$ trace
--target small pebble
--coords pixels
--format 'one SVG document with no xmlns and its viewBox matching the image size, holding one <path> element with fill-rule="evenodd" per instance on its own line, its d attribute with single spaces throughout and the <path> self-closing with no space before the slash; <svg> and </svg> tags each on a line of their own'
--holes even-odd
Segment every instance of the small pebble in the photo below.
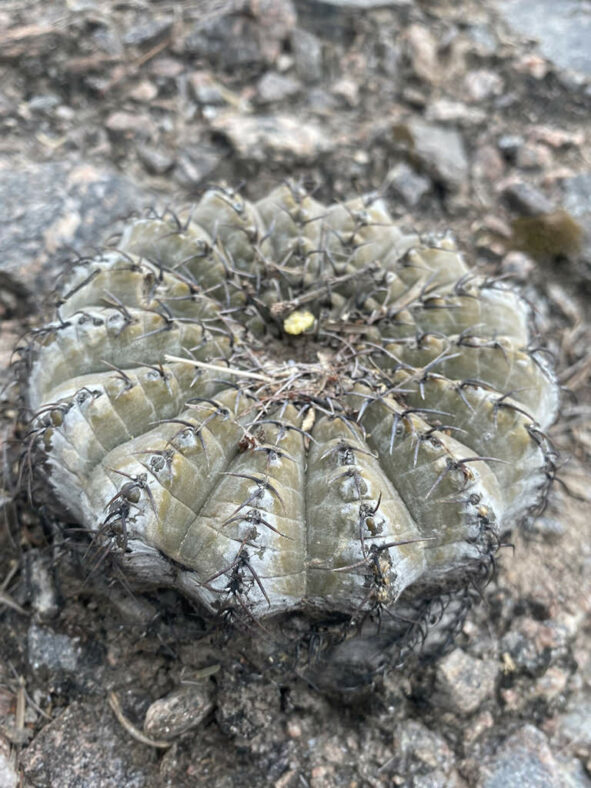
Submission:
<svg viewBox="0 0 591 788">
<path fill-rule="evenodd" d="M 171 740 L 196 727 L 208 716 L 213 709 L 212 688 L 208 681 L 201 684 L 194 684 L 185 686 L 154 702 L 147 710 L 144 725 L 144 730 L 146 734 L 155 739 Z"/>
</svg>

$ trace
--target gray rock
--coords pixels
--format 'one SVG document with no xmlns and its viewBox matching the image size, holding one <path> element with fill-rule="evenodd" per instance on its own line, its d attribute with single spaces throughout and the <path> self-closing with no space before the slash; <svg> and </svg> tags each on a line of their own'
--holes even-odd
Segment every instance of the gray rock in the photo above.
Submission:
<svg viewBox="0 0 591 788">
<path fill-rule="evenodd" d="M 54 671 L 67 672 L 73 672 L 78 669 L 81 652 L 80 645 L 66 635 L 56 633 L 49 629 L 33 623 L 28 632 L 27 644 L 28 648 L 28 660 L 32 669 L 37 672 L 42 666 Z"/>
<path fill-rule="evenodd" d="M 14 111 L 15 107 L 12 101 L 4 94 L 0 91 L 0 119 L 9 115 Z"/>
<path fill-rule="evenodd" d="M 483 23 L 470 24 L 468 20 L 467 34 L 471 40 L 477 47 L 479 54 L 483 56 L 492 56 L 496 54 L 499 44 L 496 32 L 489 24 Z"/>
<path fill-rule="evenodd" d="M 582 230 L 581 248 L 578 257 L 578 269 L 583 278 L 587 280 L 591 279 L 591 172 L 585 172 L 563 181 L 564 206 L 571 215 L 576 217 L 580 223 Z"/>
<path fill-rule="evenodd" d="M 591 214 L 591 172 L 586 172 L 564 180 L 562 185 L 564 194 L 563 207 L 575 217 L 580 217 L 586 214 Z"/>
<path fill-rule="evenodd" d="M 197 187 L 203 184 L 204 180 L 210 178 L 219 164 L 222 158 L 220 152 L 213 148 L 207 148 L 200 146 L 192 146 L 186 148 L 180 152 L 177 158 L 177 163 L 174 172 L 174 177 L 176 181 L 186 188 L 192 188 Z"/>
<path fill-rule="evenodd" d="M 405 720 L 394 729 L 394 745 L 395 755 L 390 764 L 388 772 L 394 773 L 408 777 L 412 776 L 413 782 L 408 784 L 414 786 L 417 779 L 422 780 L 419 784 L 423 786 L 445 785 L 449 783 L 440 782 L 441 776 L 445 776 L 452 768 L 454 764 L 454 755 L 445 740 L 418 721 L 412 720 Z"/>
<path fill-rule="evenodd" d="M 77 786 L 81 788 L 121 788 L 145 788 L 149 783 L 149 774 L 153 767 L 156 752 L 134 741 L 121 727 L 106 704 L 98 709 L 89 704 L 73 703 L 56 719 L 46 725 L 24 752 L 21 761 L 26 779 L 37 788 L 50 788 L 54 786 Z"/>
<path fill-rule="evenodd" d="M 214 130 L 226 138 L 240 158 L 264 163 L 270 160 L 276 162 L 311 162 L 316 160 L 321 153 L 329 151 L 333 144 L 321 127 L 311 122 L 302 121 L 289 114 L 247 116 L 238 114 L 230 114 L 216 119 L 211 123 Z"/>
<path fill-rule="evenodd" d="M 37 680 L 43 681 L 47 691 L 57 696 L 71 697 L 79 692 L 86 695 L 104 691 L 101 687 L 103 672 L 104 649 L 99 642 L 92 640 L 82 641 L 80 638 L 57 632 L 47 626 L 32 623 L 27 633 L 27 655 L 29 665 Z"/>
<path fill-rule="evenodd" d="M 556 734 L 554 738 L 561 745 L 566 744 L 571 752 L 587 759 L 591 758 L 591 696 L 584 695 L 572 699 L 570 703 L 566 714 L 559 716 L 556 722 Z"/>
<path fill-rule="evenodd" d="M 19 782 L 19 779 L 14 767 L 9 757 L 2 752 L 0 752 L 0 785 L 4 788 L 16 788 Z"/>
<path fill-rule="evenodd" d="M 184 40 L 184 53 L 205 59 L 210 63 L 228 70 L 253 65 L 262 65 L 264 60 L 258 38 L 256 22 L 245 17 L 234 17 L 227 15 L 196 24 L 194 31 Z"/>
<path fill-rule="evenodd" d="M 115 111 L 108 116 L 105 122 L 105 127 L 112 136 L 118 138 L 124 138 L 137 137 L 143 139 L 151 137 L 154 131 L 154 126 L 148 115 L 126 111 Z"/>
<path fill-rule="evenodd" d="M 262 104 L 278 102 L 298 94 L 301 90 L 301 85 L 297 80 L 274 71 L 268 71 L 259 81 L 257 87 L 257 101 Z"/>
<path fill-rule="evenodd" d="M 291 39 L 291 44 L 295 61 L 296 71 L 298 75 L 305 83 L 312 84 L 321 80 L 323 75 L 323 63 L 322 42 L 314 35 L 304 30 L 296 29 L 292 32 Z"/>
<path fill-rule="evenodd" d="M 175 160 L 169 153 L 160 149 L 145 145 L 138 145 L 137 150 L 138 157 L 148 172 L 158 175 L 166 173 L 174 166 Z"/>
<path fill-rule="evenodd" d="M 473 106 L 469 106 L 462 102 L 452 100 L 445 98 L 440 98 L 428 103 L 425 113 L 425 119 L 430 122 L 469 128 L 484 123 L 487 117 L 485 110 Z"/>
<path fill-rule="evenodd" d="M 387 28 L 380 32 L 378 51 L 380 59 L 380 66 L 384 73 L 392 80 L 396 80 L 396 84 L 400 75 L 400 71 L 402 52 L 400 45 L 395 41 L 391 40 L 390 32 Z"/>
<path fill-rule="evenodd" d="M 30 588 L 31 606 L 41 621 L 46 621 L 55 618 L 59 611 L 58 593 L 54 573 L 54 568 L 51 554 L 38 549 L 31 549 L 24 555 L 24 563 L 27 579 L 27 584 Z"/>
<path fill-rule="evenodd" d="M 46 294 L 51 292 L 60 261 L 104 242 L 106 232 L 111 233 L 117 229 L 116 221 L 151 204 L 154 200 L 130 180 L 110 170 L 100 170 L 89 164 L 73 164 L 65 161 L 30 165 L 26 168 L 0 169 L 0 275 L 3 284 L 23 300 L 37 292 Z"/>
<path fill-rule="evenodd" d="M 339 99 L 342 105 L 352 107 L 359 106 L 359 86 L 355 80 L 344 77 L 332 83 L 331 88 L 331 93 Z"/>
<path fill-rule="evenodd" d="M 71 123 L 75 119 L 76 115 L 76 110 L 68 105 L 66 104 L 62 104 L 56 108 L 55 113 L 55 117 L 61 121 L 65 123 Z"/>
<path fill-rule="evenodd" d="M 3 17 L 3 24 L 0 33 L 0 46 L 2 53 L 2 60 L 5 62 L 17 59 L 24 55 L 28 58 L 47 56 L 61 47 L 65 47 L 68 40 L 68 34 L 65 28 L 61 29 L 58 25 L 36 24 L 32 14 L 31 15 L 30 23 L 8 28 L 8 23 L 4 24 L 6 17 Z"/>
<path fill-rule="evenodd" d="M 152 703 L 147 712 L 144 724 L 144 731 L 153 738 L 164 740 L 172 740 L 200 724 L 213 710 L 212 690 L 210 682 L 183 687 Z"/>
<path fill-rule="evenodd" d="M 172 18 L 164 18 L 162 19 L 151 19 L 144 23 L 131 28 L 123 37 L 123 41 L 126 45 L 135 46 L 154 44 L 165 37 L 171 30 L 173 22 Z"/>
<path fill-rule="evenodd" d="M 475 150 L 472 162 L 472 173 L 475 181 L 480 180 L 485 188 L 493 185 L 497 183 L 503 175 L 505 171 L 505 161 L 495 146 L 487 144 L 482 144 Z"/>
<path fill-rule="evenodd" d="M 395 145 L 406 152 L 410 160 L 416 163 L 436 181 L 453 191 L 459 190 L 466 182 L 468 175 L 468 161 L 462 135 L 457 130 L 427 123 L 420 120 L 413 120 L 393 126 L 393 137 Z"/>
<path fill-rule="evenodd" d="M 337 98 L 322 87 L 313 87 L 306 93 L 307 104 L 310 110 L 316 114 L 330 116 L 331 113 L 338 108 L 339 103 Z"/>
<path fill-rule="evenodd" d="M 552 156 L 547 146 L 538 144 L 530 144 L 526 143 L 519 148 L 516 155 L 515 163 L 518 168 L 525 170 L 531 170 L 550 169 L 552 162 Z"/>
<path fill-rule="evenodd" d="M 175 58 L 163 56 L 154 60 L 150 65 L 149 71 L 152 76 L 161 84 L 173 87 L 176 83 L 177 78 L 185 71 L 185 67 L 184 63 Z"/>
<path fill-rule="evenodd" d="M 475 102 L 482 101 L 501 94 L 503 90 L 503 81 L 499 74 L 493 71 L 486 69 L 477 69 L 468 73 L 465 78 L 464 83 L 466 89 L 470 100 Z"/>
<path fill-rule="evenodd" d="M 417 774 L 412 776 L 412 788 L 456 788 L 460 788 L 465 785 L 457 773 L 448 774 L 439 769 L 425 774 Z"/>
<path fill-rule="evenodd" d="M 385 8 L 396 8 L 408 6 L 412 4 L 412 0 L 322 0 L 322 4 L 336 8 L 347 9 L 354 11 L 364 11 Z"/>
<path fill-rule="evenodd" d="M 413 0 L 295 0 L 295 4 L 298 14 L 298 20 L 302 26 L 325 38 L 341 43 L 348 43 L 358 27 L 360 14 L 388 8 L 395 9 L 398 13 L 407 11 L 414 5 Z M 401 23 L 406 21 L 407 16 L 401 16 Z"/>
<path fill-rule="evenodd" d="M 406 205 L 413 207 L 417 205 L 421 199 L 431 188 L 431 183 L 428 178 L 417 173 L 414 169 L 404 162 L 397 164 L 388 174 L 387 181 L 390 189 L 394 195 L 403 200 Z"/>
<path fill-rule="evenodd" d="M 591 37 L 591 17 L 587 0 L 562 0 L 558 3 L 554 0 L 532 0 L 526 3 L 521 0 L 497 0 L 497 4 L 509 25 L 522 35 L 538 39 L 541 54 L 561 68 L 579 71 L 587 75 L 591 74 L 591 48 L 589 44 Z"/>
<path fill-rule="evenodd" d="M 141 80 L 129 93 L 129 97 L 140 103 L 148 104 L 156 98 L 158 94 L 158 88 L 154 82 L 149 80 Z"/>
<path fill-rule="evenodd" d="M 189 75 L 188 82 L 191 92 L 196 102 L 203 105 L 223 106 L 226 102 L 223 89 L 213 78 L 209 72 L 205 71 L 195 71 Z"/>
<path fill-rule="evenodd" d="M 521 215 L 526 216 L 538 216 L 544 214 L 551 213 L 554 209 L 554 205 L 541 191 L 531 184 L 520 181 L 509 184 L 503 191 L 502 194 L 509 207 Z"/>
<path fill-rule="evenodd" d="M 221 7 L 221 14 L 199 21 L 184 41 L 183 52 L 205 59 L 210 63 L 229 71 L 243 67 L 255 67 L 274 62 L 280 53 L 283 45 L 296 21 L 296 15 L 290 0 L 260 0 L 256 3 L 246 4 L 243 11 L 236 11 L 232 5 Z"/>
<path fill-rule="evenodd" d="M 558 757 L 553 754 L 543 733 L 531 725 L 526 725 L 515 733 L 491 756 L 481 763 L 477 788 L 589 788 L 591 781 L 585 774 L 582 766 L 578 761 Z"/>
<path fill-rule="evenodd" d="M 432 702 L 457 714 L 464 715 L 474 713 L 486 699 L 493 696 L 498 672 L 498 665 L 495 661 L 477 659 L 467 654 L 459 648 L 453 651 L 441 660 L 437 667 L 435 691 Z"/>
<path fill-rule="evenodd" d="M 41 114 L 49 114 L 56 106 L 60 104 L 61 100 L 58 96 L 51 94 L 47 94 L 45 95 L 38 95 L 33 97 L 27 102 L 27 106 L 30 111 Z"/>
</svg>

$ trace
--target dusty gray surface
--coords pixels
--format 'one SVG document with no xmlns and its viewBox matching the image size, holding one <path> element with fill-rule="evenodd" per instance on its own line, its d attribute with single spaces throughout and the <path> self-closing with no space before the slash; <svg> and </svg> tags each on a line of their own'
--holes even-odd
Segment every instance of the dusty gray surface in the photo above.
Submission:
<svg viewBox="0 0 591 788">
<path fill-rule="evenodd" d="M 591 148 L 589 110 L 588 53 L 588 3 L 506 2 L 413 2 L 409 0 L 253 0 L 247 4 L 202 3 L 28 2 L 6 0 L 0 6 L 0 356 L 6 366 L 15 340 L 49 301 L 48 284 L 72 249 L 105 243 L 105 228 L 142 206 L 188 203 L 213 180 L 227 180 L 255 199 L 288 175 L 303 178 L 326 201 L 381 188 L 399 222 L 422 231 L 451 228 L 470 257 L 493 274 L 509 273 L 523 284 L 570 395 L 565 395 L 562 419 L 552 433 L 566 460 L 546 513 L 499 551 L 497 574 L 459 635 L 455 651 L 438 664 L 418 665 L 420 656 L 384 679 L 367 699 L 351 707 L 327 699 L 297 680 L 281 681 L 255 672 L 232 642 L 207 632 L 208 623 L 175 596 L 131 597 L 120 579 L 89 575 L 89 563 L 78 566 L 56 526 L 33 511 L 6 509 L 0 524 L 0 785 L 46 786 L 381 786 L 591 786 L 591 566 L 589 502 L 590 425 L 589 296 L 591 277 Z M 155 740 L 172 736 L 171 746 L 155 747 L 135 739 L 130 724 Z M 12 447 L 10 388 L 2 433 L 6 451 Z M 114 716 L 111 692 L 120 702 L 124 717 Z M 541 49 L 520 33 L 542 36 Z M 11 496 L 9 479 L 0 490 L 2 501 Z M 187 728 L 192 712 L 201 721 Z"/>
</svg>

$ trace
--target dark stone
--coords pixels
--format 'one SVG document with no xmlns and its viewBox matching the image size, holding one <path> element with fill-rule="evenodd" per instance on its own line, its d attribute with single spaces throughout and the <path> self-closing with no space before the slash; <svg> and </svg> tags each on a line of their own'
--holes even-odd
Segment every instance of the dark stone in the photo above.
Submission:
<svg viewBox="0 0 591 788">
<path fill-rule="evenodd" d="M 23 753 L 21 763 L 28 784 L 41 788 L 49 788 L 53 786 L 78 786 L 82 788 L 97 786 L 104 788 L 145 788 L 149 783 L 149 777 L 156 755 L 154 750 L 136 742 L 126 733 L 106 704 L 101 709 L 75 702 L 68 706 L 62 714 L 43 728 L 32 743 Z"/>
<path fill-rule="evenodd" d="M 228 71 L 245 67 L 259 67 L 274 62 L 296 21 L 296 15 L 290 0 L 258 0 L 258 2 L 244 3 L 242 10 L 230 7 L 228 11 L 198 22 L 184 41 L 184 52 L 205 59 L 212 65 L 216 65 Z"/>
<path fill-rule="evenodd" d="M 4 94 L 0 91 L 0 118 L 6 117 L 12 113 L 15 109 L 14 103 Z"/>
<path fill-rule="evenodd" d="M 254 21 L 244 17 L 224 16 L 198 24 L 193 32 L 185 39 L 184 48 L 185 53 L 206 59 L 210 63 L 229 70 L 245 66 L 260 65 L 264 62 L 257 35 L 257 27 Z"/>
<path fill-rule="evenodd" d="M 340 43 L 346 44 L 351 42 L 359 25 L 359 18 L 361 14 L 383 9 L 392 9 L 399 13 L 404 10 L 408 11 L 413 5 L 412 0 L 294 0 L 300 25 L 327 39 Z"/>
<path fill-rule="evenodd" d="M 503 196 L 509 207 L 520 215 L 532 217 L 550 213 L 554 210 L 554 205 L 541 191 L 534 186 L 528 183 L 519 181 L 508 185 L 503 191 Z"/>
<path fill-rule="evenodd" d="M 499 644 L 500 652 L 508 654 L 518 671 L 534 677 L 542 675 L 553 664 L 566 655 L 567 651 L 567 636 L 564 628 L 551 621 L 545 622 L 540 622 L 528 617 L 523 617 L 514 620 L 512 628 L 504 635 Z"/>
<path fill-rule="evenodd" d="M 25 169 L 9 169 L 0 171 L 0 283 L 24 299 L 35 293 L 47 294 L 51 292 L 56 274 L 63 260 L 104 242 L 106 233 L 112 233 L 116 227 L 116 222 L 149 205 L 153 200 L 129 179 L 110 170 L 100 170 L 88 164 L 73 164 L 64 161 L 31 165 Z"/>
<path fill-rule="evenodd" d="M 415 163 L 437 182 L 452 191 L 458 191 L 468 179 L 468 161 L 462 135 L 455 129 L 427 123 L 420 120 L 411 120 L 406 123 L 398 124 L 393 127 L 393 139 L 395 146 L 406 152 L 411 162 Z"/>
<path fill-rule="evenodd" d="M 140 25 L 133 27 L 124 35 L 123 40 L 126 45 L 135 46 L 154 44 L 161 40 L 170 32 L 173 22 L 171 18 L 165 19 L 152 19 Z"/>
<path fill-rule="evenodd" d="M 522 136 L 514 134 L 506 134 L 499 137 L 497 144 L 500 151 L 508 162 L 514 162 L 521 147 L 524 143 L 524 140 Z"/>
<path fill-rule="evenodd" d="M 74 672 L 79 669 L 80 645 L 66 635 L 55 633 L 50 629 L 33 624 L 28 630 L 28 656 L 30 667 L 37 672 L 41 667 L 45 667 L 53 671 Z"/>
<path fill-rule="evenodd" d="M 96 642 L 82 642 L 80 638 L 57 632 L 48 626 L 43 626 L 33 623 L 29 628 L 27 635 L 27 651 L 29 664 L 35 675 L 46 683 L 47 689 L 55 695 L 65 695 L 70 697 L 76 693 L 86 694 L 100 692 L 100 684 L 103 674 L 103 669 L 98 667 L 104 656 L 103 648 Z"/>
</svg>

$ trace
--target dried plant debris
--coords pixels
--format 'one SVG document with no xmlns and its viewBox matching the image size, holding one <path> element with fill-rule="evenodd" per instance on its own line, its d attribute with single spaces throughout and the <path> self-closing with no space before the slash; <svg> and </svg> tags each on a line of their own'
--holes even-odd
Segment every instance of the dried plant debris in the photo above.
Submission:
<svg viewBox="0 0 591 788">
<path fill-rule="evenodd" d="M 54 321 L 37 330 L 19 349 L 19 369 L 31 418 L 21 463 L 22 479 L 34 501 L 50 503 L 64 520 L 85 525 L 97 546 L 97 563 L 108 555 L 138 587 L 176 588 L 211 614 L 269 631 L 278 622 L 284 641 L 315 643 L 317 663 L 327 665 L 328 655 L 368 676 L 400 659 L 401 646 L 424 636 L 423 623 L 441 616 L 448 630 L 457 625 L 467 607 L 465 589 L 487 577 L 502 534 L 543 503 L 555 460 L 545 432 L 558 411 L 558 386 L 544 356 L 531 337 L 529 308 L 515 291 L 470 269 L 448 237 L 425 240 L 396 228 L 378 196 L 325 207 L 296 184 L 285 184 L 254 205 L 226 187 L 209 190 L 190 211 L 149 216 L 130 223 L 115 248 L 75 262 L 62 283 Z M 338 621 L 339 636 L 317 636 Z"/>
</svg>

